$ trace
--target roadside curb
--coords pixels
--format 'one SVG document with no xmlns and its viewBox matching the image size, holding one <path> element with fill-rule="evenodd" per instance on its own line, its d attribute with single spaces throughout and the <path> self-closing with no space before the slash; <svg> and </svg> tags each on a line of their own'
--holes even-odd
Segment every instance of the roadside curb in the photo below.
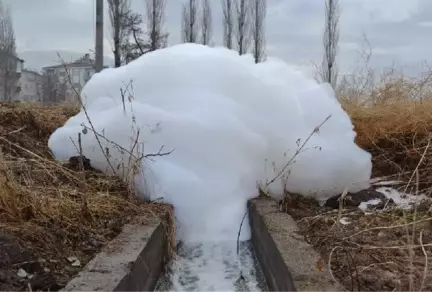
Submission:
<svg viewBox="0 0 432 292">
<path fill-rule="evenodd" d="M 261 198 L 248 201 L 249 213 L 249 218 L 251 226 L 252 240 L 256 254 L 265 276 L 270 291 L 342 291 L 332 279 L 325 264 L 320 271 L 317 264 L 321 259 L 319 254 L 305 240 L 303 236 L 299 234 L 299 230 L 295 221 L 290 215 L 279 211 L 277 202 L 271 199 Z"/>
<path fill-rule="evenodd" d="M 95 256 L 74 279 L 71 280 L 62 291 L 152 291 L 163 269 L 168 258 L 168 240 L 166 230 L 162 221 L 154 218 L 149 221 L 148 218 L 136 217 L 132 222 L 124 226 L 122 232 L 113 240 L 104 247 L 102 251 Z"/>
</svg>

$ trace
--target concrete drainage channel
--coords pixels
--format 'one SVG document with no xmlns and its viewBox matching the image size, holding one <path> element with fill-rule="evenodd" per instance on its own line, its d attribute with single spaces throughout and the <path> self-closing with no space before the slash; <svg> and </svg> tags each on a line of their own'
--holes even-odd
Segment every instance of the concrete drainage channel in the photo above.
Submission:
<svg viewBox="0 0 432 292">
<path fill-rule="evenodd" d="M 241 276 L 246 283 L 243 287 L 239 282 L 238 291 L 253 290 L 286 291 L 343 291 L 332 280 L 325 266 L 320 272 L 316 265 L 321 256 L 298 234 L 298 230 L 295 222 L 288 214 L 279 212 L 277 203 L 269 199 L 256 199 L 249 202 L 249 215 L 252 232 L 251 246 L 246 243 L 241 247 L 240 258 L 246 261 L 250 258 L 256 258 L 259 264 L 243 263 L 250 271 L 249 276 L 255 277 L 256 283 L 245 274 Z M 169 278 L 164 272 L 167 262 L 169 245 L 166 231 L 162 222 L 156 220 L 142 225 L 139 217 L 134 222 L 126 226 L 117 238 L 105 247 L 103 251 L 94 257 L 74 279 L 70 281 L 63 291 L 140 291 L 169 290 Z M 179 248 L 178 253 L 180 257 L 193 253 L 193 250 L 211 250 L 214 259 L 221 260 L 216 258 L 222 247 L 206 249 L 188 246 Z M 200 288 L 190 285 L 183 287 L 193 290 Z M 264 280 L 260 281 L 260 275 Z"/>
<path fill-rule="evenodd" d="M 133 222 L 125 226 L 120 234 L 103 249 L 103 251 L 96 255 L 75 278 L 70 281 L 62 291 L 152 291 L 158 279 L 162 273 L 165 264 L 168 257 L 168 242 L 167 233 L 162 222 L 158 220 L 154 219 L 150 222 L 141 218 L 136 218 Z"/>
</svg>

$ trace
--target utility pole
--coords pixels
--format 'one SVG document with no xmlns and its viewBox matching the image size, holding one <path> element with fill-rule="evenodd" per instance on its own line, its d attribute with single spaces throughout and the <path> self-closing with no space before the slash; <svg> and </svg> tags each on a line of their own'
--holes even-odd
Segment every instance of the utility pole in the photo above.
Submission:
<svg viewBox="0 0 432 292">
<path fill-rule="evenodd" d="M 96 0 L 96 31 L 95 58 L 95 66 L 96 72 L 100 72 L 103 68 L 103 1 L 105 0 Z"/>
</svg>

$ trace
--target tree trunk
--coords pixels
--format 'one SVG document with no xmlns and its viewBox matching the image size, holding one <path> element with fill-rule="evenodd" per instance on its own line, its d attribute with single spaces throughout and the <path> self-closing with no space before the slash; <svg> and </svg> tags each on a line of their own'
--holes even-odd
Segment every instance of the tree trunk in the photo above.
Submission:
<svg viewBox="0 0 432 292">
<path fill-rule="evenodd" d="M 120 27 L 121 23 L 120 6 L 120 1 L 122 0 L 114 0 L 114 10 L 115 8 L 114 17 L 114 48 L 115 62 L 115 66 L 116 68 L 121 66 L 121 62 L 120 41 Z"/>
</svg>

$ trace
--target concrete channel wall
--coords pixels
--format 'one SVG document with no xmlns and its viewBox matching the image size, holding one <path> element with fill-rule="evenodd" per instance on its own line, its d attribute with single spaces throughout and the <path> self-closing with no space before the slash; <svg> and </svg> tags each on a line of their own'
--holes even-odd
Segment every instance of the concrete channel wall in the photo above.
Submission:
<svg viewBox="0 0 432 292">
<path fill-rule="evenodd" d="M 340 287 L 333 281 L 325 267 L 321 271 L 317 270 L 317 263 L 320 258 L 319 254 L 305 241 L 303 236 L 299 234 L 296 222 L 287 214 L 279 211 L 276 201 L 268 199 L 255 199 L 248 202 L 253 245 L 266 279 L 267 285 L 270 291 L 343 291 Z M 92 259 L 76 277 L 70 281 L 62 291 L 153 291 L 158 280 L 168 259 L 168 240 L 166 230 L 162 222 L 155 218 L 150 222 L 146 219 L 137 217 L 133 222 L 125 226 L 120 234 Z"/>
<path fill-rule="evenodd" d="M 137 217 L 133 222 L 125 226 L 120 234 L 112 241 L 98 254 L 94 257 L 74 279 L 72 279 L 62 291 L 151 291 L 153 290 L 166 262 L 168 258 L 168 241 L 165 229 L 162 222 L 155 218 L 150 222 L 143 218 Z"/>
<path fill-rule="evenodd" d="M 317 263 L 320 258 L 319 254 L 305 240 L 303 236 L 299 234 L 297 225 L 290 215 L 280 212 L 276 201 L 269 199 L 260 199 L 249 200 L 249 218 L 251 226 L 252 240 L 254 248 L 267 282 L 270 291 L 344 291 L 333 281 L 325 266 L 320 272 L 317 267 Z"/>
</svg>

